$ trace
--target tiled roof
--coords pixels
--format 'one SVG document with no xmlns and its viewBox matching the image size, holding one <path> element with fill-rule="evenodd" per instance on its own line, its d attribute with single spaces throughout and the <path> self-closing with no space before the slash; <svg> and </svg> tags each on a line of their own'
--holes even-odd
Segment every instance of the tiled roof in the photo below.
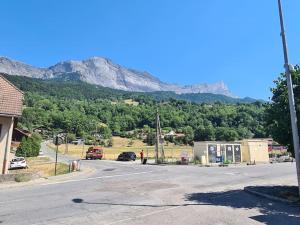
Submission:
<svg viewBox="0 0 300 225">
<path fill-rule="evenodd" d="M 23 92 L 21 91 L 17 88 L 0 74 L 0 116 L 9 116 L 20 117 L 22 114 L 23 96 Z"/>
</svg>

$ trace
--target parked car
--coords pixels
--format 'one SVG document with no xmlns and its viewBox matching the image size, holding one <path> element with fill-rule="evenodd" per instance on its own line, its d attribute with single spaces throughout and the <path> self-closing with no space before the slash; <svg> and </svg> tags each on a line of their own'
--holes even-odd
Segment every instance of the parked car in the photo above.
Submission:
<svg viewBox="0 0 300 225">
<path fill-rule="evenodd" d="M 278 162 L 292 162 L 295 160 L 293 158 L 288 155 L 284 155 L 279 157 L 278 158 Z"/>
<path fill-rule="evenodd" d="M 91 147 L 90 147 L 86 153 L 86 159 L 99 159 L 101 160 L 103 156 L 103 150 L 101 146 L 93 146 Z"/>
<path fill-rule="evenodd" d="M 17 157 L 13 159 L 12 159 L 10 163 L 10 169 L 16 169 L 23 168 L 27 168 L 27 163 L 24 157 Z"/>
<path fill-rule="evenodd" d="M 118 156 L 117 160 L 120 161 L 135 161 L 136 159 L 136 154 L 133 152 L 123 152 Z"/>
</svg>

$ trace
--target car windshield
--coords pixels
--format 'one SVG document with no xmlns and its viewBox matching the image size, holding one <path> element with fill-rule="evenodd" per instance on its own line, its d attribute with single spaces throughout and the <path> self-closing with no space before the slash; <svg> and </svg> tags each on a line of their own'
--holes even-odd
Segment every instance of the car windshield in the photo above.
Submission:
<svg viewBox="0 0 300 225">
<path fill-rule="evenodd" d="M 12 162 L 16 162 L 23 161 L 25 159 L 23 158 L 16 158 L 12 160 Z"/>
</svg>

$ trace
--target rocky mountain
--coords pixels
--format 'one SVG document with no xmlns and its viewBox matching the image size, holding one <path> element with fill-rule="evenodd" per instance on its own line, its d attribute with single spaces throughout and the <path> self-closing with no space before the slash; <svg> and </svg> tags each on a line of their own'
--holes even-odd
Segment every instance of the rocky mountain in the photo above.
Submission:
<svg viewBox="0 0 300 225">
<path fill-rule="evenodd" d="M 29 65 L 4 57 L 0 57 L 0 72 L 12 75 L 17 75 L 31 77 L 35 78 L 50 79 L 80 80 L 89 83 L 120 90 L 142 92 L 165 91 L 171 91 L 178 94 L 193 93 L 207 93 L 220 94 L 233 97 L 226 85 L 222 82 L 211 84 L 201 84 L 181 86 L 179 85 L 166 83 L 161 81 L 157 78 L 148 73 L 126 68 L 114 63 L 108 59 L 100 57 L 93 57 L 86 60 L 78 61 L 72 60 L 60 62 L 53 66 L 46 68 L 39 68 Z"/>
</svg>

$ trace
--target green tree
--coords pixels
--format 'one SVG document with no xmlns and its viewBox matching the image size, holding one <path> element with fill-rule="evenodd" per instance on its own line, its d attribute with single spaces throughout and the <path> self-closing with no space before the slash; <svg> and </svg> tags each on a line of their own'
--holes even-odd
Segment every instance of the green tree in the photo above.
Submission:
<svg viewBox="0 0 300 225">
<path fill-rule="evenodd" d="M 147 145 L 151 146 L 155 144 L 156 140 L 155 139 L 155 133 L 153 132 L 151 132 L 147 134 L 145 141 L 147 144 Z"/>
<path fill-rule="evenodd" d="M 19 147 L 18 147 L 16 152 L 16 156 L 31 157 L 35 157 L 39 155 L 39 151 L 41 147 L 41 143 L 42 139 L 41 139 L 40 135 L 33 133 L 32 136 L 27 138 L 23 137 Z"/>
<path fill-rule="evenodd" d="M 218 127 L 216 130 L 216 140 L 219 141 L 233 141 L 237 140 L 239 136 L 238 135 L 238 134 L 234 129 L 226 127 Z"/>
<path fill-rule="evenodd" d="M 266 111 L 266 122 L 268 133 L 272 136 L 274 140 L 282 144 L 287 146 L 289 151 L 294 155 L 292 133 L 290 116 L 289 107 L 288 97 L 287 84 L 286 78 L 284 74 L 281 74 L 279 78 L 275 82 L 275 87 L 271 89 L 273 94 L 271 101 Z M 292 72 L 292 76 L 293 84 L 295 85 L 294 92 L 295 101 L 298 119 L 298 129 L 300 126 L 300 122 L 299 118 L 300 114 L 300 67 L 296 65 L 296 71 Z"/>
<path fill-rule="evenodd" d="M 185 135 L 183 139 L 184 144 L 188 144 L 192 145 L 193 144 L 194 136 L 194 131 L 192 127 L 190 126 L 186 126 L 188 127 L 184 127 L 183 130 L 184 135 Z"/>
<path fill-rule="evenodd" d="M 206 126 L 208 127 L 200 126 L 202 127 L 198 127 L 195 132 L 194 137 L 195 141 L 211 141 L 215 140 L 215 130 L 213 126 Z"/>
</svg>

